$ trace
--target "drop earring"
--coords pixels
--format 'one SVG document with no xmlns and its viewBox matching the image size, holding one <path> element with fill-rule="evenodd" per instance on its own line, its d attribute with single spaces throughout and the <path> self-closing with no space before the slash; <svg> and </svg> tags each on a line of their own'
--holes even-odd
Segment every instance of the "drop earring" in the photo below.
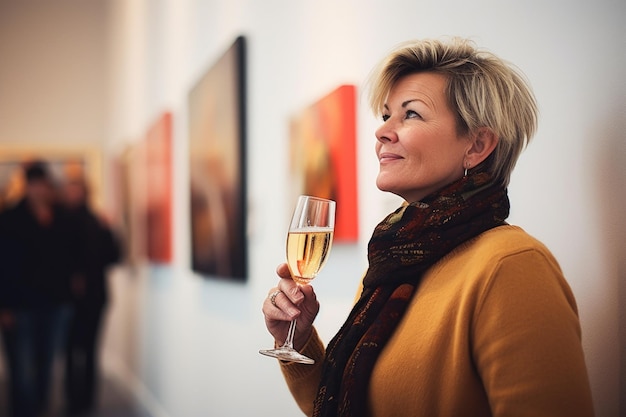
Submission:
<svg viewBox="0 0 626 417">
<path fill-rule="evenodd" d="M 464 175 L 466 178 L 468 174 L 468 170 L 471 166 L 471 164 L 470 163 L 464 163 L 464 167 L 465 167 L 464 171 Z"/>
</svg>

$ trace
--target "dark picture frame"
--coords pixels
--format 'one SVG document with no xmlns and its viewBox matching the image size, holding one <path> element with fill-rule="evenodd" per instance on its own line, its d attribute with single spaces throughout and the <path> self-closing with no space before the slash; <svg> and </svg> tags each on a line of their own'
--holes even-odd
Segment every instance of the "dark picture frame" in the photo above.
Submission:
<svg viewBox="0 0 626 417">
<path fill-rule="evenodd" d="M 203 276 L 245 282 L 248 274 L 246 226 L 246 180 L 245 157 L 246 129 L 246 38 L 240 35 L 229 48 L 215 62 L 191 89 L 188 98 L 191 244 L 191 269 Z"/>
</svg>

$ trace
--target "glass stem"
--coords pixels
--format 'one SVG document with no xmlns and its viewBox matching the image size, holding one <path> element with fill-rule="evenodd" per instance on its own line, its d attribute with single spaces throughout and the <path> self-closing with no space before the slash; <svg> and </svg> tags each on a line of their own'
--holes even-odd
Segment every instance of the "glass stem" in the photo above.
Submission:
<svg viewBox="0 0 626 417">
<path fill-rule="evenodd" d="M 295 319 L 290 322 L 290 325 L 285 343 L 283 345 L 284 349 L 285 348 L 293 349 L 293 343 L 296 327 L 296 321 Z"/>
</svg>

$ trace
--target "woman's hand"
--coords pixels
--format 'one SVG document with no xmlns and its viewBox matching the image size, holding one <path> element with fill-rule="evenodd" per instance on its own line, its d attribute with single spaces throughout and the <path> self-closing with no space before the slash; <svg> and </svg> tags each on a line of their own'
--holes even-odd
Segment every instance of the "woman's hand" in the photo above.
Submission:
<svg viewBox="0 0 626 417">
<path fill-rule="evenodd" d="M 283 344 L 287 336 L 290 321 L 297 318 L 296 332 L 294 338 L 294 348 L 299 351 L 309 338 L 312 330 L 312 324 L 319 311 L 319 304 L 313 289 L 310 285 L 298 286 L 292 279 L 287 264 L 283 263 L 277 267 L 277 274 L 281 278 L 277 286 L 269 291 L 262 308 L 267 328 L 279 346 Z M 271 295 L 277 291 L 281 291 L 274 298 L 275 306 L 271 300 Z"/>
</svg>

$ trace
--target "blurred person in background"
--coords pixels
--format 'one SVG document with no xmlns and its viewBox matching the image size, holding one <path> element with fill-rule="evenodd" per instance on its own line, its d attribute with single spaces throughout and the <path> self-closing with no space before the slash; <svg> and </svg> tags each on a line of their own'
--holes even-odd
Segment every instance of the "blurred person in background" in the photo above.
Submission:
<svg viewBox="0 0 626 417">
<path fill-rule="evenodd" d="M 117 240 L 108 224 L 94 212 L 89 204 L 89 193 L 87 183 L 80 173 L 68 177 L 61 190 L 62 201 L 79 230 L 81 245 L 79 256 L 82 274 L 73 280 L 72 289 L 74 313 L 70 322 L 66 356 L 66 392 L 67 410 L 70 415 L 78 415 L 92 410 L 95 407 L 97 384 L 99 378 L 98 353 L 99 338 L 103 316 L 108 299 L 106 276 L 108 267 L 120 260 L 120 248 Z"/>
<path fill-rule="evenodd" d="M 64 209 L 58 205 L 54 184 L 45 162 L 37 161 L 25 166 L 25 194 L 23 198 L 0 214 L 0 324 L 10 384 L 10 414 L 15 417 L 39 416 L 48 409 L 50 386 L 54 360 L 66 338 L 67 323 L 71 314 L 70 282 L 79 272 L 76 256 L 79 244 L 77 231 Z"/>
</svg>

